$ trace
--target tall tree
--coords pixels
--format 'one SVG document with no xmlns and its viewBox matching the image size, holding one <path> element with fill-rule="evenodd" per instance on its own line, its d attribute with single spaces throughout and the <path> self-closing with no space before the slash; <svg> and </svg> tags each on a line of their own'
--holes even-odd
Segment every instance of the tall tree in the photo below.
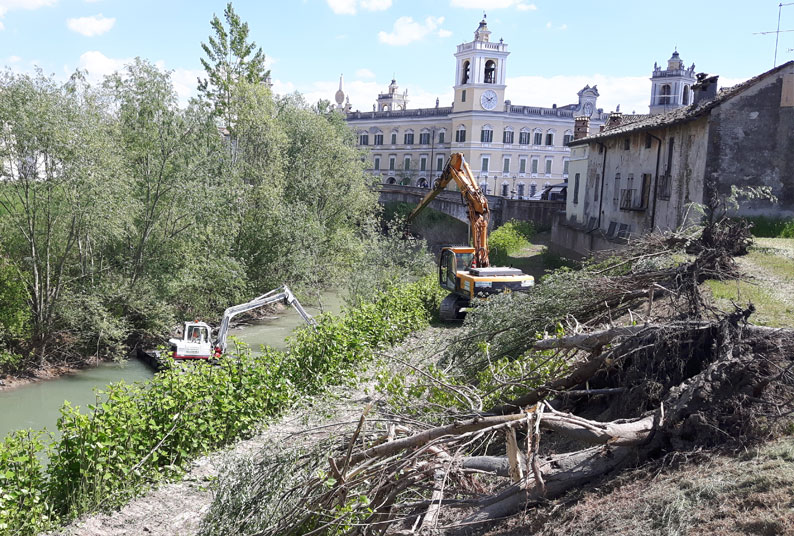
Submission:
<svg viewBox="0 0 794 536">
<path fill-rule="evenodd" d="M 234 121 L 231 103 L 235 85 L 242 81 L 250 83 L 260 83 L 265 81 L 269 75 L 269 71 L 265 69 L 265 56 L 261 48 L 257 48 L 254 42 L 248 42 L 249 30 L 248 24 L 243 22 L 235 12 L 230 1 L 224 10 L 225 26 L 215 14 L 210 24 L 215 34 L 209 36 L 209 43 L 200 44 L 207 57 L 200 59 L 208 78 L 198 80 L 198 90 L 213 103 L 217 114 L 222 118 L 226 127 L 231 127 Z"/>
</svg>

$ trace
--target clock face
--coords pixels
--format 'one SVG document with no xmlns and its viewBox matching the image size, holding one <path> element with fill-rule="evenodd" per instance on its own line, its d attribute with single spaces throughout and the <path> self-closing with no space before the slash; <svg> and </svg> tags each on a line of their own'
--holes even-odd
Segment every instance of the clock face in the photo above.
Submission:
<svg viewBox="0 0 794 536">
<path fill-rule="evenodd" d="M 492 110 L 496 108 L 497 102 L 497 95 L 495 91 L 489 89 L 482 93 L 481 98 L 481 105 L 483 109 L 488 110 Z"/>
</svg>

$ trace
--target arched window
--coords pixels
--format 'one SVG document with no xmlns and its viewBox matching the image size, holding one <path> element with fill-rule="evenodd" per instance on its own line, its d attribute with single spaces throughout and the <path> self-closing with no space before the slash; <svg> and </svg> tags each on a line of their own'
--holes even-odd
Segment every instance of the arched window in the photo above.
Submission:
<svg viewBox="0 0 794 536">
<path fill-rule="evenodd" d="M 494 84 L 496 76 L 496 63 L 492 60 L 488 60 L 485 65 L 484 78 L 484 83 Z"/>
<path fill-rule="evenodd" d="M 467 84 L 469 80 L 470 64 L 471 63 L 467 60 L 466 59 L 462 65 L 462 73 L 461 84 Z"/>
<path fill-rule="evenodd" d="M 493 140 L 493 128 L 489 125 L 484 125 L 481 130 L 481 143 L 491 143 Z"/>
<path fill-rule="evenodd" d="M 396 183 L 396 181 L 395 177 L 389 177 L 386 179 L 386 183 L 392 185 Z"/>
<path fill-rule="evenodd" d="M 426 178 L 424 177 L 420 177 L 417 182 L 417 187 L 424 188 L 428 188 L 428 182 Z"/>
<path fill-rule="evenodd" d="M 411 184 L 411 180 L 409 177 L 405 177 L 400 181 L 400 185 L 406 186 L 410 186 Z"/>
<path fill-rule="evenodd" d="M 502 191 L 501 193 L 502 197 L 508 197 L 509 195 L 509 184 L 506 182 L 505 181 L 502 185 Z"/>
<path fill-rule="evenodd" d="M 506 144 L 513 144 L 514 140 L 514 133 L 513 128 L 508 126 L 504 129 L 503 136 L 503 143 Z"/>
<path fill-rule="evenodd" d="M 671 104 L 671 86 L 668 84 L 666 84 L 661 87 L 659 102 L 660 105 L 664 105 Z"/>
<path fill-rule="evenodd" d="M 530 140 L 530 131 L 527 127 L 523 127 L 520 132 L 519 143 L 521 145 L 528 145 Z"/>
<path fill-rule="evenodd" d="M 682 104 L 684 105 L 688 105 L 689 103 L 690 93 L 689 86 L 685 84 L 683 91 L 683 95 Z"/>
<path fill-rule="evenodd" d="M 383 133 L 380 129 L 376 129 L 374 133 L 374 145 L 378 146 L 383 145 Z"/>
<path fill-rule="evenodd" d="M 466 130 L 465 126 L 461 125 L 457 128 L 456 132 L 455 141 L 459 143 L 465 142 L 466 140 Z"/>
<path fill-rule="evenodd" d="M 549 146 L 553 146 L 554 144 L 554 131 L 550 129 L 546 132 L 546 141 L 545 145 Z"/>
</svg>

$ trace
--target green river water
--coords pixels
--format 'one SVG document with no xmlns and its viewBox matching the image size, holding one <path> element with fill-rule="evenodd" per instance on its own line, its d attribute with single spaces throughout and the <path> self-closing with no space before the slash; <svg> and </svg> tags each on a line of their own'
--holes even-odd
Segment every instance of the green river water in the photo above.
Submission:
<svg viewBox="0 0 794 536">
<path fill-rule="evenodd" d="M 121 363 L 103 363 L 79 372 L 47 381 L 38 382 L 11 389 L 0 390 L 0 439 L 15 430 L 31 428 L 37 430 L 45 429 L 54 433 L 61 406 L 66 401 L 84 408 L 96 402 L 95 390 L 103 388 L 110 383 L 122 380 L 129 382 L 143 381 L 152 377 L 153 373 L 149 367 L 135 358 Z M 303 323 L 297 312 L 291 307 L 276 315 L 230 330 L 230 335 L 236 337 L 256 350 L 263 344 L 278 348 L 285 348 L 285 339 L 295 327 Z M 336 294 L 326 293 L 321 298 L 324 311 L 338 312 L 341 307 L 341 300 Z M 321 311 L 315 307 L 305 307 L 310 314 L 317 315 Z"/>
</svg>

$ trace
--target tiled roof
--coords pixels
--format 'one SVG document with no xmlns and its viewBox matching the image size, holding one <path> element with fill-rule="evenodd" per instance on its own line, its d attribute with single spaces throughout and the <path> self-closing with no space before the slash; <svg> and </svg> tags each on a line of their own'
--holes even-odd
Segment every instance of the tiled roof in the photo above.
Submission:
<svg viewBox="0 0 794 536">
<path fill-rule="evenodd" d="M 621 116 L 621 120 L 619 124 L 615 126 L 609 127 L 609 119 L 607 119 L 605 130 L 612 130 L 619 127 L 625 126 L 629 124 L 648 119 L 653 116 L 649 114 L 625 114 Z"/>
<path fill-rule="evenodd" d="M 731 87 L 721 89 L 715 97 L 709 100 L 661 114 L 648 116 L 644 119 L 627 123 L 623 122 L 618 126 L 593 135 L 570 142 L 569 146 L 583 145 L 589 142 L 615 137 L 629 133 L 645 131 L 691 121 L 707 114 L 714 108 L 758 82 L 786 68 L 794 66 L 794 60 L 758 75 L 746 81 Z"/>
</svg>

